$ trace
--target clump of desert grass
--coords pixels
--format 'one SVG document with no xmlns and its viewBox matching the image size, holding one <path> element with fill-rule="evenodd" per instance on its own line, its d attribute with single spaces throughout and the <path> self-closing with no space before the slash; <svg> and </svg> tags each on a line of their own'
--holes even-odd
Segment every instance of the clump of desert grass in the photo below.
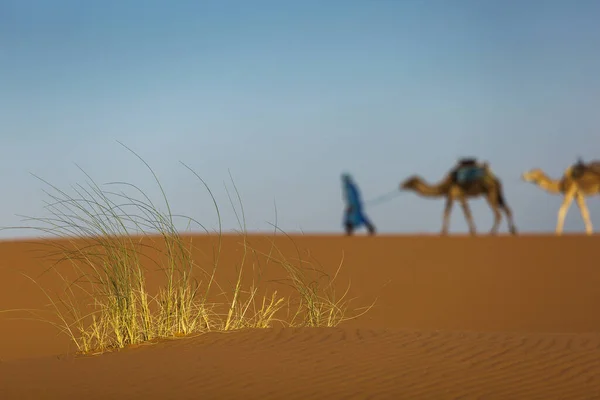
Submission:
<svg viewBox="0 0 600 400">
<path fill-rule="evenodd" d="M 226 291 L 216 282 L 215 275 L 219 262 L 222 240 L 221 214 L 213 193 L 203 179 L 189 167 L 182 163 L 208 191 L 219 221 L 216 247 L 210 267 L 198 265 L 192 256 L 193 243 L 176 229 L 176 219 L 184 217 L 173 213 L 165 192 L 155 172 L 136 152 L 121 144 L 139 159 L 151 173 L 162 194 L 162 208 L 151 200 L 139 187 L 127 182 L 113 182 L 101 186 L 82 170 L 87 178 L 87 185 L 74 185 L 71 194 L 38 177 L 50 189 L 44 191 L 49 198 L 45 207 L 50 216 L 27 219 L 36 225 L 28 228 L 37 230 L 60 240 L 47 241 L 53 248 L 49 256 L 57 257 L 51 269 L 65 283 L 62 293 L 50 293 L 38 284 L 47 296 L 52 317 L 41 317 L 38 310 L 29 310 L 38 318 L 50 323 L 71 339 L 80 354 L 98 353 L 167 338 L 173 338 L 217 331 L 223 332 L 249 328 L 269 328 L 277 324 L 295 327 L 332 327 L 365 313 L 370 307 L 349 309 L 348 288 L 338 297 L 333 286 L 341 263 L 333 279 L 306 260 L 286 258 L 273 242 L 269 253 L 260 253 L 246 241 L 245 218 L 238 189 L 234 187 L 242 211 L 240 217 L 234 206 L 235 213 L 242 228 L 243 251 L 236 269 L 236 283 Z M 275 290 L 259 290 L 260 282 L 253 278 L 246 286 L 245 267 L 252 256 L 261 256 L 268 263 L 280 266 L 288 277 L 279 283 L 287 284 L 295 295 L 284 297 Z M 146 281 L 149 265 L 161 272 L 164 279 L 158 288 L 150 290 Z M 191 218 L 185 217 L 189 226 L 193 224 L 203 225 Z M 217 303 L 216 296 L 226 299 Z M 319 279 L 312 277 L 317 271 Z M 37 285 L 37 280 L 27 275 Z M 218 290 L 218 296 L 210 294 Z"/>
</svg>

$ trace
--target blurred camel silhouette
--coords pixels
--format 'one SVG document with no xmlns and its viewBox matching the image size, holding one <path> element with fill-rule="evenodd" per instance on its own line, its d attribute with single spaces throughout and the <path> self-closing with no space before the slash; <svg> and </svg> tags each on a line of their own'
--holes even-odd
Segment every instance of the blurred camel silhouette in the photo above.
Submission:
<svg viewBox="0 0 600 400">
<path fill-rule="evenodd" d="M 446 201 L 443 217 L 443 221 L 441 234 L 448 234 L 450 214 L 455 200 L 459 200 L 468 224 L 471 235 L 476 235 L 476 230 L 468 203 L 468 199 L 484 196 L 494 214 L 494 224 L 489 234 L 493 235 L 497 233 L 502 218 L 500 209 L 506 214 L 510 233 L 515 235 L 517 231 L 513 221 L 512 213 L 505 200 L 501 181 L 493 175 L 487 162 L 478 163 L 476 159 L 469 158 L 459 160 L 458 164 L 437 184 L 428 184 L 420 177 L 415 175 L 408 178 L 400 185 L 400 190 L 411 190 L 424 197 L 445 197 Z"/>
<path fill-rule="evenodd" d="M 586 163 L 580 158 L 576 163 L 568 167 L 564 172 L 562 177 L 556 180 L 551 178 L 547 175 L 539 168 L 535 168 L 526 172 L 522 175 L 522 179 L 527 182 L 533 183 L 551 194 L 562 194 L 564 197 L 561 207 L 559 209 L 555 234 L 562 235 L 565 218 L 574 198 L 576 201 L 585 225 L 586 234 L 590 235 L 594 232 L 587 206 L 585 201 L 585 197 L 600 194 L 600 161 L 593 161 Z"/>
</svg>

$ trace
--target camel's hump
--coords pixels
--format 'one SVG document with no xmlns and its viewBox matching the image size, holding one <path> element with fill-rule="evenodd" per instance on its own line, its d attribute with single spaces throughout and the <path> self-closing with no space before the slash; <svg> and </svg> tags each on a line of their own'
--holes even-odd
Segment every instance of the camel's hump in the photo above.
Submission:
<svg viewBox="0 0 600 400">
<path fill-rule="evenodd" d="M 595 180 L 600 179 L 600 161 L 594 161 L 596 160 L 587 163 L 581 162 L 581 161 L 569 167 L 566 172 L 565 178 L 568 176 L 572 178 L 577 180 L 590 178 Z"/>
</svg>

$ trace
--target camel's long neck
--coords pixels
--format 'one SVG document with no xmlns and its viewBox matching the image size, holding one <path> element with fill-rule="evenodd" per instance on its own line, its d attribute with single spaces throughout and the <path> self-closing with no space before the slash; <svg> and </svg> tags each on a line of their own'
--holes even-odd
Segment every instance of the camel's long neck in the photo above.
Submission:
<svg viewBox="0 0 600 400">
<path fill-rule="evenodd" d="M 416 192 L 420 195 L 426 197 L 437 197 L 445 195 L 446 190 L 444 182 L 432 185 L 422 182 L 420 182 L 415 188 Z"/>
<path fill-rule="evenodd" d="M 536 182 L 538 186 L 550 193 L 554 194 L 558 194 L 561 193 L 561 181 L 552 179 L 547 176 L 544 175 L 541 179 Z"/>
</svg>

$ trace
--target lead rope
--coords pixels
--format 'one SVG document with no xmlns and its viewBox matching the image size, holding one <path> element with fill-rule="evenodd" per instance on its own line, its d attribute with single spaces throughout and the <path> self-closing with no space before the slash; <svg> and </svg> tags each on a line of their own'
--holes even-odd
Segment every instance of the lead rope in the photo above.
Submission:
<svg viewBox="0 0 600 400">
<path fill-rule="evenodd" d="M 403 193 L 397 189 L 394 190 L 389 192 L 376 198 L 370 200 L 365 202 L 365 205 L 368 206 L 378 205 L 386 202 L 389 201 Z"/>
</svg>

